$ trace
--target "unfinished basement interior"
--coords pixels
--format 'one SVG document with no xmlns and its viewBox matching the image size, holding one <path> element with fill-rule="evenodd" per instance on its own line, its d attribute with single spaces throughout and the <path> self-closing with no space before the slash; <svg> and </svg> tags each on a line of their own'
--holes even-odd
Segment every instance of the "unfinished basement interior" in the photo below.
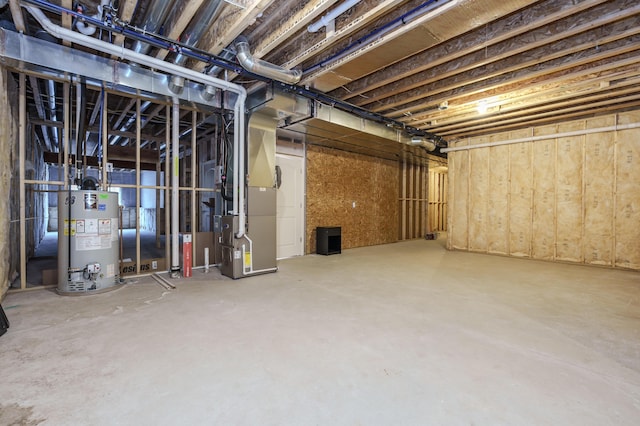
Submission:
<svg viewBox="0 0 640 426">
<path fill-rule="evenodd" d="M 640 3 L 631 0 L 0 0 L 0 194 L 0 214 L 0 425 L 222 424 L 259 425 L 529 425 L 533 424 L 636 425 L 640 416 Z"/>
</svg>

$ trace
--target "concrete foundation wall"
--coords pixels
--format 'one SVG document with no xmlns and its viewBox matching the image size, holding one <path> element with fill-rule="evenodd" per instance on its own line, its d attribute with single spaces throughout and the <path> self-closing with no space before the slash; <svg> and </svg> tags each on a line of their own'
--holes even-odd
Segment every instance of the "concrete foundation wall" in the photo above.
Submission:
<svg viewBox="0 0 640 426">
<path fill-rule="evenodd" d="M 640 111 L 630 112 L 457 141 L 452 147 L 470 146 L 470 149 L 449 153 L 450 198 L 448 248 L 453 249 L 490 253 L 547 260 L 608 266 L 640 270 L 640 143 L 640 128 L 602 131 L 596 129 L 640 123 Z M 474 145 L 533 137 L 543 137 L 537 140 L 498 146 L 472 147 Z"/>
</svg>

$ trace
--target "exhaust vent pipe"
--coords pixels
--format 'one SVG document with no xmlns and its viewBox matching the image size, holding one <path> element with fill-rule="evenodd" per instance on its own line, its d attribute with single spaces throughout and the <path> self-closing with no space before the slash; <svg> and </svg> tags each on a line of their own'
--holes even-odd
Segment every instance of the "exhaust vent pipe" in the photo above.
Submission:
<svg viewBox="0 0 640 426">
<path fill-rule="evenodd" d="M 288 70 L 284 68 L 256 58 L 251 55 L 248 40 L 244 37 L 240 37 L 235 41 L 236 56 L 239 62 L 246 70 L 259 75 L 290 84 L 295 84 L 299 82 L 302 76 L 302 71 L 298 70 Z"/>
</svg>

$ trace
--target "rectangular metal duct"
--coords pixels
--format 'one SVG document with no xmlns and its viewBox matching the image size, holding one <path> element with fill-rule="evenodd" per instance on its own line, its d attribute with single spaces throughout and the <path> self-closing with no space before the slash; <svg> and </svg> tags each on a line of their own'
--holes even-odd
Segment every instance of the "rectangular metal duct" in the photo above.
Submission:
<svg viewBox="0 0 640 426">
<path fill-rule="evenodd" d="M 0 28 L 0 57 L 3 64 L 22 71 L 34 71 L 48 75 L 54 78 L 65 79 L 65 73 L 87 77 L 88 83 L 100 86 L 103 82 L 111 85 L 126 93 L 134 94 L 139 90 L 156 99 L 159 95 L 164 98 L 177 97 L 181 100 L 216 107 L 220 107 L 221 96 L 219 91 L 215 91 L 215 96 L 210 100 L 203 97 L 205 86 L 199 83 L 187 82 L 182 93 L 178 95 L 168 89 L 168 76 L 140 66 L 136 66 L 99 56 Z M 236 96 L 230 93 L 224 98 L 234 98 L 227 101 L 227 107 L 233 106 Z"/>
</svg>

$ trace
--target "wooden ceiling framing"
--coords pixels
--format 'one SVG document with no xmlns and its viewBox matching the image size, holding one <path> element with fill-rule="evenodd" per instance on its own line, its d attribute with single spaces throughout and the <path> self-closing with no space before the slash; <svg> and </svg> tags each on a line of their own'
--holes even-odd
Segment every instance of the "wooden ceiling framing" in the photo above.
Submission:
<svg viewBox="0 0 640 426">
<path fill-rule="evenodd" d="M 425 7 L 425 0 L 363 0 L 335 18 L 333 31 L 308 32 L 307 27 L 340 4 L 343 0 L 223 0 L 222 11 L 195 46 L 216 55 L 222 53 L 241 34 L 248 38 L 254 56 L 288 68 L 305 70 L 301 84 L 325 92 L 340 101 L 355 105 L 413 127 L 432 132 L 450 140 L 636 108 L 640 103 L 640 6 L 636 0 L 438 0 Z M 165 37 L 178 40 L 191 21 L 199 18 L 204 0 L 173 0 L 173 10 L 163 28 Z M 146 11 L 154 6 L 153 0 L 121 0 L 113 5 L 121 21 L 140 27 Z M 175 58 L 166 50 L 154 49 L 150 54 L 169 62 Z M 190 60 L 186 66 L 199 71 L 205 70 L 206 63 Z M 117 34 L 113 42 L 130 47 L 134 41 Z M 99 0 L 85 0 L 91 11 L 99 4 Z M 35 105 L 41 119 L 45 105 Z M 58 0 L 57 4 L 68 4 L 68 0 Z M 64 25 L 71 25 L 65 17 Z"/>
</svg>

